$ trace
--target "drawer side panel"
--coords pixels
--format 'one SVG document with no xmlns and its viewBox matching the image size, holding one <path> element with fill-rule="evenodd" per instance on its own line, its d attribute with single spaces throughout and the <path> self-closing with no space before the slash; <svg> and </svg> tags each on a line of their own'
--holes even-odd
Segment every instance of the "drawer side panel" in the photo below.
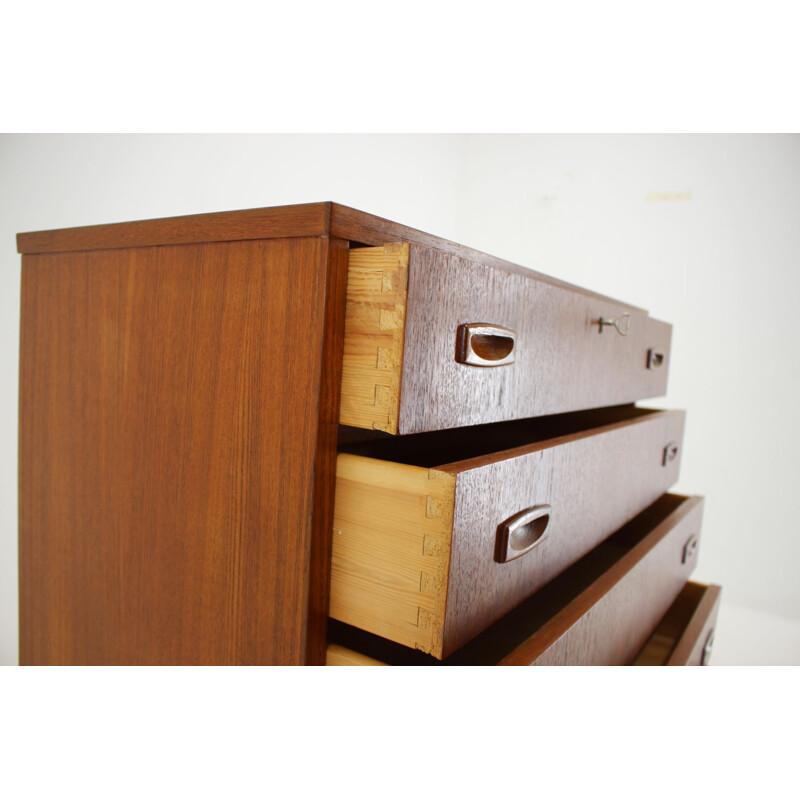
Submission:
<svg viewBox="0 0 800 800">
<path fill-rule="evenodd" d="M 338 457 L 332 554 L 330 617 L 439 657 L 441 653 L 452 527 L 455 480 L 451 475 L 433 470 L 340 453 Z"/>
<path fill-rule="evenodd" d="M 409 245 L 395 244 L 382 247 L 351 250 L 349 258 L 340 408 L 340 424 L 397 433 L 405 322 Z"/>
</svg>

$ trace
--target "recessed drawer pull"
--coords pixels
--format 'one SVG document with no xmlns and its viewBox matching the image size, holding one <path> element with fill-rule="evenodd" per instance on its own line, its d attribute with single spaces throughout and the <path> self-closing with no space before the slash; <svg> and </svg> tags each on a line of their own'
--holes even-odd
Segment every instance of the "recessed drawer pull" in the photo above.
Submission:
<svg viewBox="0 0 800 800">
<path fill-rule="evenodd" d="M 599 320 L 599 332 L 602 333 L 605 326 L 612 326 L 620 336 L 627 336 L 630 331 L 631 313 L 624 313 L 617 318 L 608 320 L 601 317 Z"/>
<path fill-rule="evenodd" d="M 516 332 L 501 326 L 487 323 L 461 324 L 457 329 L 456 361 L 466 365 L 489 367 L 503 366 L 514 362 Z"/>
<path fill-rule="evenodd" d="M 647 365 L 648 369 L 655 369 L 661 367 L 665 360 L 665 356 L 663 352 L 657 351 L 654 349 L 649 349 L 648 354 Z"/>
<path fill-rule="evenodd" d="M 496 561 L 503 563 L 513 560 L 527 553 L 544 540 L 549 522 L 551 510 L 551 505 L 540 505 L 528 508 L 509 518 L 499 525 L 497 530 Z"/>
<path fill-rule="evenodd" d="M 676 459 L 679 451 L 679 446 L 677 442 L 671 442 L 664 448 L 663 452 L 662 465 L 665 466 Z"/>
<path fill-rule="evenodd" d="M 661 452 L 667 442 L 682 442 L 684 412 L 623 409 L 611 412 L 589 412 L 580 419 L 549 421 L 543 431 L 538 420 L 482 428 L 421 436 L 424 452 L 440 454 L 426 459 L 422 467 L 412 439 L 381 438 L 340 444 L 352 452 L 338 452 L 334 510 L 329 615 L 337 620 L 439 658 L 447 657 L 597 546 L 638 512 L 652 505 L 677 480 L 680 455 L 668 468 L 661 467 Z M 675 569 L 680 568 L 681 549 L 690 535 L 699 532 L 699 524 L 686 530 L 679 547 L 669 555 Z M 479 370 L 466 370 L 466 380 Z M 419 609 L 426 609 L 422 626 Z M 615 498 L 601 504 L 596 498 Z"/>
</svg>

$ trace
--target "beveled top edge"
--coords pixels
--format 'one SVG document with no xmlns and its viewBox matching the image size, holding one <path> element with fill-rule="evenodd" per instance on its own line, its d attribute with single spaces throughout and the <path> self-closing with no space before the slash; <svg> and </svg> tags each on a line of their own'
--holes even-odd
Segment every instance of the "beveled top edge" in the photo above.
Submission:
<svg viewBox="0 0 800 800">
<path fill-rule="evenodd" d="M 631 310 L 645 312 L 641 308 L 600 294 L 463 245 L 350 207 L 328 201 L 323 202 L 209 213 L 22 233 L 17 234 L 17 249 L 20 254 L 38 254 L 184 244 L 196 244 L 227 241 L 315 236 L 330 236 L 372 246 L 395 242 L 405 242 L 429 247 L 475 262 L 591 296 Z"/>
</svg>

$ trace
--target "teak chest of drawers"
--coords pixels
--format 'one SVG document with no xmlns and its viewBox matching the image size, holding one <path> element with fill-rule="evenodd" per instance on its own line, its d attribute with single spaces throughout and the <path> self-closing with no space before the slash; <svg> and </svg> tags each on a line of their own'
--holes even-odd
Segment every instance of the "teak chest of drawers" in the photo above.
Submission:
<svg viewBox="0 0 800 800">
<path fill-rule="evenodd" d="M 23 234 L 20 426 L 20 659 L 23 664 L 670 663 L 707 660 L 719 589 L 685 583 L 696 561 L 702 500 L 665 494 L 679 476 L 684 414 L 636 408 L 634 402 L 666 393 L 672 328 L 638 309 L 441 239 L 337 204 L 321 203 Z"/>
</svg>

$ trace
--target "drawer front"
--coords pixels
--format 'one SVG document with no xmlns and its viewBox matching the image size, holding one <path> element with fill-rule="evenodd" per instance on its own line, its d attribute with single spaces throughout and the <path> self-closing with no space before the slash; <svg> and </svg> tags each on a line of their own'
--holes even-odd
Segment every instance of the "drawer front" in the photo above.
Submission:
<svg viewBox="0 0 800 800">
<path fill-rule="evenodd" d="M 330 622 L 329 664 L 457 665 L 617 665 L 630 664 L 640 650 L 636 663 L 657 635 L 651 633 L 657 624 L 662 635 L 665 609 L 674 610 L 676 596 L 685 594 L 687 578 L 696 564 L 702 513 L 702 498 L 665 495 L 585 557 L 448 658 L 442 661 L 338 622 Z M 682 615 L 677 626 L 673 625 L 669 644 L 652 663 L 668 663 L 681 656 L 676 641 L 691 645 L 686 652 L 694 654 L 697 641 L 704 641 L 705 627 L 713 617 L 707 594 L 703 603 L 695 602 Z M 692 628 L 700 618 L 705 622 L 692 633 Z M 687 550 L 686 543 L 693 541 L 696 545 Z M 716 587 L 697 587 L 703 592 Z"/>
<path fill-rule="evenodd" d="M 705 585 L 689 582 L 685 586 L 657 627 L 634 662 L 637 666 L 681 666 L 685 665 L 704 666 L 710 663 L 721 593 L 721 587 L 714 585 Z"/>
<path fill-rule="evenodd" d="M 596 546 L 662 495 L 678 479 L 684 412 L 658 412 L 498 454 L 430 469 L 344 454 L 338 459 L 332 561 L 330 617 L 441 658 L 452 653 Z M 523 553 L 514 552 L 514 537 L 520 537 Z M 526 552 L 526 536 L 537 539 Z M 532 519 L 526 523 L 525 513 L 533 508 Z"/>
<path fill-rule="evenodd" d="M 644 539 L 538 631 L 500 662 L 506 665 L 624 665 L 632 662 L 684 586 L 696 563 L 697 546 L 687 552 L 686 543 L 699 540 L 702 517 L 702 498 L 688 498 Z"/>
<path fill-rule="evenodd" d="M 445 630 L 446 652 L 452 652 L 533 593 L 650 505 L 677 481 L 685 415 L 681 412 L 664 412 L 621 427 L 616 427 L 531 454 L 497 462 L 458 473 Z M 494 555 L 498 525 L 524 509 L 550 506 L 546 537 L 530 551 L 513 560 L 499 564 Z"/>
<path fill-rule="evenodd" d="M 646 313 L 614 302 L 489 267 L 427 248 L 411 247 L 399 424 L 399 433 L 449 428 L 622 404 L 666 393 L 671 326 L 649 319 Z M 512 363 L 494 367 L 474 366 L 456 361 L 459 326 L 486 322 L 515 332 Z M 618 321 L 626 314 L 631 315 L 619 325 L 628 335 L 621 335 L 613 325 L 600 326 L 600 320 Z M 659 354 L 648 367 L 649 351 Z"/>
<path fill-rule="evenodd" d="M 628 403 L 665 394 L 670 356 L 671 325 L 650 319 L 644 311 L 593 294 L 488 266 L 418 245 L 388 245 L 384 248 L 360 248 L 351 253 L 348 289 L 341 408 L 341 424 L 403 434 L 454 428 Z"/>
</svg>

